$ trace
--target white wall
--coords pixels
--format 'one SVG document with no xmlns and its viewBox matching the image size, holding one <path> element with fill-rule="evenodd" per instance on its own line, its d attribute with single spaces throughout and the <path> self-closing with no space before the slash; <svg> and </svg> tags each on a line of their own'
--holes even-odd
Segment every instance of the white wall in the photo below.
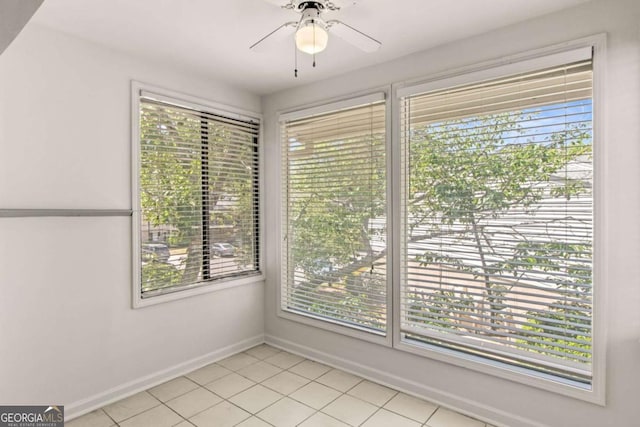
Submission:
<svg viewBox="0 0 640 427">
<path fill-rule="evenodd" d="M 600 0 L 524 23 L 406 57 L 396 61 L 357 71 L 337 78 L 263 97 L 263 112 L 265 119 L 267 200 L 277 200 L 279 196 L 279 144 L 275 122 L 277 112 L 299 106 L 399 82 L 436 75 L 444 72 L 604 32 L 608 33 L 604 103 L 605 128 L 603 168 L 598 171 L 603 186 L 601 214 L 605 221 L 604 238 L 599 241 L 604 253 L 605 280 L 597 285 L 606 287 L 608 315 L 605 322 L 608 329 L 607 404 L 603 407 L 454 366 L 300 324 L 277 317 L 276 288 L 279 284 L 279 205 L 269 205 L 266 213 L 267 279 L 265 307 L 267 340 L 381 380 L 500 424 L 515 426 L 607 426 L 626 427 L 640 424 L 640 249 L 640 143 L 640 3 L 636 0 Z"/>
<path fill-rule="evenodd" d="M 195 366 L 263 340 L 263 285 L 257 283 L 136 310 L 131 310 L 131 219 L 126 217 L 103 218 L 0 218 L 0 403 L 5 404 L 64 404 L 70 416 Z M 130 84 L 131 78 L 250 111 L 261 110 L 258 96 L 164 65 L 144 62 L 30 23 L 0 57 L 0 208 L 56 208 L 131 209 L 130 168 Z"/>
</svg>

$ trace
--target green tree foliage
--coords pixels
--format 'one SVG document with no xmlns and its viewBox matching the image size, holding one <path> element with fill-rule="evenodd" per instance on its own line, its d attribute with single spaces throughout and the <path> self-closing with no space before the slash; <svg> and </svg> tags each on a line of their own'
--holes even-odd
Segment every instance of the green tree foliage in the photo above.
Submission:
<svg viewBox="0 0 640 427">
<path fill-rule="evenodd" d="M 140 194 L 143 222 L 150 228 L 163 228 L 170 231 L 168 243 L 180 253 L 186 253 L 178 267 L 179 273 L 165 263 L 155 262 L 142 263 L 143 283 L 152 288 L 191 284 L 202 279 L 203 250 L 203 212 L 207 212 L 209 224 L 209 242 L 232 241 L 242 247 L 239 252 L 248 256 L 251 263 L 255 254 L 253 221 L 257 207 L 254 190 L 257 182 L 256 155 L 249 140 L 244 141 L 229 127 L 181 110 L 144 102 L 140 112 L 141 165 L 140 172 Z M 223 236 L 218 230 L 227 230 Z M 207 203 L 207 208 L 203 210 L 203 203 Z"/>
<path fill-rule="evenodd" d="M 365 326 L 380 328 L 384 326 L 385 300 L 384 296 L 386 283 L 384 278 L 379 278 L 375 269 L 371 239 L 384 235 L 385 229 L 384 219 L 376 228 L 372 222 L 376 218 L 384 217 L 386 208 L 385 197 L 386 182 L 385 173 L 384 138 L 380 135 L 364 138 L 359 136 L 342 140 L 308 141 L 310 148 L 301 156 L 292 155 L 289 166 L 291 171 L 290 193 L 297 196 L 289 200 L 289 221 L 288 246 L 291 250 L 288 267 L 290 277 L 296 277 L 294 298 L 301 302 L 296 308 L 350 322 L 365 318 Z M 358 155 L 346 153 L 344 147 L 354 147 Z M 321 294 L 323 302 L 314 301 L 312 294 Z"/>
<path fill-rule="evenodd" d="M 425 125 L 411 129 L 409 139 L 408 210 L 407 214 L 408 242 L 425 242 L 442 237 L 465 242 L 469 255 L 464 258 L 446 250 L 436 251 L 424 249 L 412 261 L 424 267 L 438 265 L 442 268 L 472 277 L 482 287 L 472 292 L 457 286 L 445 286 L 433 292 L 414 291 L 409 287 L 406 295 L 413 320 L 440 330 L 457 330 L 480 335 L 506 337 L 514 343 L 519 336 L 502 328 L 508 322 L 523 330 L 521 341 L 541 349 L 554 345 L 554 338 L 539 339 L 539 333 L 550 320 L 553 327 L 567 327 L 575 341 L 588 340 L 589 335 L 585 329 L 591 323 L 582 314 L 581 323 L 569 322 L 576 304 L 586 307 L 590 305 L 591 256 L 590 239 L 564 242 L 538 235 L 537 241 L 520 234 L 521 242 L 507 247 L 491 225 L 514 210 L 520 212 L 522 223 L 541 224 L 547 221 L 549 229 L 568 218 L 535 219 L 543 199 L 554 198 L 570 200 L 591 195 L 590 182 L 569 177 L 562 179 L 562 172 L 570 163 L 588 160 L 591 155 L 591 138 L 589 130 L 580 125 L 556 127 L 550 135 L 540 138 L 527 138 L 521 124 L 537 119 L 534 113 L 509 112 Z M 311 302 L 300 308 L 338 318 L 348 319 L 352 305 L 372 312 L 376 304 L 362 298 L 366 293 L 349 293 L 349 283 L 370 265 L 384 259 L 386 252 L 369 253 L 372 236 L 362 232 L 376 218 L 384 215 L 384 165 L 381 158 L 369 204 L 360 203 L 364 187 L 351 172 L 360 166 L 351 160 L 330 159 L 312 175 L 292 184 L 298 192 L 308 196 L 292 204 L 290 215 L 295 237 L 290 275 L 302 272 L 306 280 L 299 280 L 299 292 L 328 292 L 322 303 Z M 513 287 L 533 276 L 541 280 L 545 278 L 556 287 L 547 291 L 558 294 L 558 301 L 550 302 L 553 313 L 550 319 L 533 311 L 522 313 L 516 321 L 505 299 Z M 327 180 L 335 181 L 332 192 L 320 193 L 314 189 L 324 188 Z M 334 266 L 329 275 L 325 266 L 328 261 Z M 357 257 L 359 251 L 367 252 L 370 256 Z M 343 291 L 336 296 L 335 287 Z"/>
<path fill-rule="evenodd" d="M 543 140 L 513 141 L 524 132 L 520 124 L 532 120 L 533 116 L 510 112 L 425 126 L 412 132 L 410 144 L 409 224 L 412 236 L 423 234 L 426 241 L 445 231 L 448 245 L 464 244 L 470 254 L 462 255 L 444 249 L 439 251 L 426 250 L 415 258 L 424 267 L 439 265 L 444 269 L 467 274 L 483 286 L 483 291 L 450 285 L 445 280 L 443 289 L 429 293 L 417 292 L 409 295 L 414 319 L 441 329 L 464 330 L 475 335 L 518 336 L 500 327 L 506 323 L 521 328 L 528 344 L 542 348 L 551 347 L 556 339 L 531 332 L 548 333 L 542 326 L 554 319 L 559 320 L 550 327 L 565 327 L 572 331 L 567 333 L 580 342 L 590 335 L 583 329 L 591 320 L 581 317 L 583 323 L 567 322 L 576 304 L 588 307 L 590 303 L 591 267 L 591 243 L 588 236 L 570 236 L 565 242 L 552 234 L 531 236 L 519 231 L 518 227 L 543 225 L 549 229 L 572 220 L 569 214 L 555 218 L 536 218 L 544 199 L 557 198 L 568 200 L 582 196 L 591 196 L 590 184 L 578 179 L 566 178 L 557 182 L 568 164 L 591 157 L 591 141 L 589 132 L 581 126 L 567 126 Z M 549 290 L 570 301 L 560 300 L 550 304 L 554 314 L 545 317 L 532 310 L 525 315 L 513 313 L 505 298 L 514 287 L 534 277 L 541 281 L 546 272 L 546 282 L 554 284 L 555 289 Z M 497 223 L 513 211 L 518 212 L 520 224 Z M 505 231 L 521 242 L 510 245 L 504 242 Z"/>
<path fill-rule="evenodd" d="M 160 287 L 168 287 L 180 284 L 183 275 L 174 265 L 153 260 L 145 262 L 142 266 L 142 292 L 152 291 L 161 288 L 157 285 L 160 284 L 164 285 Z"/>
<path fill-rule="evenodd" d="M 294 268 L 303 270 L 310 277 L 323 273 L 326 269 L 327 261 L 343 266 L 358 258 L 360 253 L 371 253 L 369 220 L 385 214 L 385 155 L 347 159 L 337 153 L 335 157 L 325 158 L 317 164 L 312 173 L 296 179 L 292 184 L 292 192 L 298 194 L 306 194 L 305 198 L 291 203 L 291 225 L 295 233 L 293 264 Z M 350 141 L 333 141 L 316 144 L 317 151 L 326 150 L 326 145 L 348 145 Z M 373 174 L 362 175 L 357 172 L 371 167 L 373 161 Z M 371 142 L 373 146 L 384 147 L 384 142 L 379 139 Z"/>
<path fill-rule="evenodd" d="M 201 160 L 200 149 L 197 143 L 201 136 L 200 122 L 192 118 L 168 108 L 152 105 L 144 105 L 140 113 L 140 126 L 141 136 L 140 199 L 143 220 L 150 227 L 170 226 L 171 234 L 170 243 L 188 243 L 187 256 L 184 263 L 182 277 L 178 281 L 175 273 L 168 273 L 172 269 L 159 262 L 152 262 L 142 266 L 142 281 L 149 289 L 173 286 L 177 283 L 187 284 L 195 282 L 200 272 L 202 254 L 198 249 L 201 244 L 202 228 L 201 230 L 202 199 L 200 195 L 201 187 Z M 196 141 L 195 144 L 184 145 L 189 141 Z"/>
<path fill-rule="evenodd" d="M 584 312 L 589 308 L 584 304 L 561 305 L 561 302 L 556 302 L 548 313 L 528 313 L 531 317 L 522 328 L 521 338 L 518 342 L 536 347 L 538 352 L 555 357 L 559 355 L 566 359 L 572 359 L 579 362 L 588 362 L 591 358 L 591 320 L 584 317 Z M 558 338 L 551 338 L 544 335 L 550 328 L 558 328 L 560 325 L 565 327 L 565 332 L 557 332 Z"/>
</svg>

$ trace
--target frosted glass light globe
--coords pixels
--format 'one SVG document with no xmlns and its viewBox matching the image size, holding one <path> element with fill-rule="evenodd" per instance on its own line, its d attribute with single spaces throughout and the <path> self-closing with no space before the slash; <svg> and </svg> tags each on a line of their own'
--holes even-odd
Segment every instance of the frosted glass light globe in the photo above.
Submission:
<svg viewBox="0 0 640 427">
<path fill-rule="evenodd" d="M 317 20 L 308 20 L 298 29 L 295 35 L 296 46 L 301 51 L 310 54 L 315 54 L 321 52 L 326 48 L 328 40 L 328 34 L 322 23 Z"/>
</svg>

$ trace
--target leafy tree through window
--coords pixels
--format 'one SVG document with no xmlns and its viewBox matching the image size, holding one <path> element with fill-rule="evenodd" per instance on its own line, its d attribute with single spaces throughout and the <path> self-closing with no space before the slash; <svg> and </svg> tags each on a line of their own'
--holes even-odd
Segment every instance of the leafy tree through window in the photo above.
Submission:
<svg viewBox="0 0 640 427">
<path fill-rule="evenodd" d="M 207 111 L 188 108 L 158 100 L 150 95 L 140 98 L 140 148 L 139 185 L 140 215 L 141 291 L 143 297 L 180 289 L 221 279 L 254 274 L 259 270 L 258 231 L 258 122 L 237 119 Z"/>
</svg>

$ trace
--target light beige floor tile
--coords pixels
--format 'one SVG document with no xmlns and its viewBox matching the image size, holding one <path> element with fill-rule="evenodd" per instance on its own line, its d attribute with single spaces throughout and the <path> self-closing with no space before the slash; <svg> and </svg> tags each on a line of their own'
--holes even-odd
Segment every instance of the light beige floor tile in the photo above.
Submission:
<svg viewBox="0 0 640 427">
<path fill-rule="evenodd" d="M 241 369 L 237 371 L 237 373 L 253 381 L 257 382 L 261 382 L 283 371 L 282 369 L 270 364 L 261 361 Z"/>
<path fill-rule="evenodd" d="M 318 412 L 303 422 L 299 427 L 349 427 L 349 425 L 344 423 L 321 412 Z M 392 425 L 388 427 L 393 427 Z"/>
<path fill-rule="evenodd" d="M 217 364 L 233 371 L 237 371 L 238 370 L 246 367 L 259 361 L 260 360 L 248 354 L 244 353 L 240 353 L 217 362 Z"/>
<path fill-rule="evenodd" d="M 186 393 L 199 387 L 197 384 L 185 377 L 179 377 L 159 385 L 148 390 L 149 393 L 156 397 L 159 401 L 165 402 Z"/>
<path fill-rule="evenodd" d="M 336 390 L 321 384 L 315 382 L 311 382 L 290 395 L 290 397 L 313 408 L 318 409 L 322 408 L 341 395 L 342 393 Z"/>
<path fill-rule="evenodd" d="M 485 427 L 485 423 L 443 408 L 439 408 L 428 421 L 426 425 L 430 427 Z"/>
<path fill-rule="evenodd" d="M 266 344 L 261 345 L 257 346 L 250 349 L 245 352 L 246 353 L 261 360 L 272 356 L 282 351 Z"/>
<path fill-rule="evenodd" d="M 283 397 L 282 395 L 261 385 L 256 385 L 230 398 L 229 401 L 247 411 L 253 414 L 255 414 L 270 405 L 274 403 Z"/>
<path fill-rule="evenodd" d="M 71 421 L 65 422 L 65 427 L 110 427 L 116 424 L 102 409 L 98 409 L 75 419 Z"/>
<path fill-rule="evenodd" d="M 368 381 L 364 380 L 348 391 L 348 394 L 378 406 L 382 406 L 389 401 L 392 397 L 396 395 L 397 391 L 391 389 Z"/>
<path fill-rule="evenodd" d="M 296 365 L 289 369 L 289 371 L 301 376 L 314 380 L 332 369 L 325 365 L 309 360 L 304 360 L 304 361 Z"/>
<path fill-rule="evenodd" d="M 251 416 L 253 417 L 249 418 L 241 423 L 236 426 L 238 427 L 272 427 L 271 425 L 255 416 Z"/>
<path fill-rule="evenodd" d="M 302 387 L 310 382 L 310 380 L 295 374 L 293 374 L 287 371 L 284 371 L 262 382 L 263 385 L 284 395 L 287 395 Z"/>
<path fill-rule="evenodd" d="M 437 410 L 437 405 L 402 393 L 399 393 L 384 406 L 384 408 L 391 411 L 419 422 L 423 423 Z"/>
<path fill-rule="evenodd" d="M 225 368 L 214 363 L 193 371 L 185 376 L 199 384 L 204 385 L 221 378 L 232 373 L 233 372 Z"/>
<path fill-rule="evenodd" d="M 161 405 L 119 423 L 120 427 L 171 427 L 181 422 L 182 418 L 166 406 Z"/>
<path fill-rule="evenodd" d="M 157 399 L 145 391 L 146 392 L 141 392 L 102 408 L 109 416 L 117 422 L 119 422 L 136 415 L 161 404 Z"/>
<path fill-rule="evenodd" d="M 342 371 L 263 344 L 192 372 L 65 423 L 70 427 L 115 427 L 114 419 L 123 427 L 209 427 L 239 426 L 244 427 L 292 426 L 309 427 L 344 427 L 349 425 L 367 427 L 418 427 L 422 422 L 427 427 L 494 427 L 488 424 L 440 407 L 434 404 L 396 391 Z M 224 402 L 219 396 L 230 400 Z"/>
<path fill-rule="evenodd" d="M 221 402 L 222 399 L 207 389 L 200 387 L 165 403 L 168 406 L 184 418 L 189 418 L 204 410 L 209 408 Z"/>
<path fill-rule="evenodd" d="M 216 394 L 224 398 L 228 398 L 253 386 L 255 383 L 246 378 L 234 373 L 233 373 L 208 384 L 205 387 Z"/>
<path fill-rule="evenodd" d="M 264 361 L 268 363 L 272 364 L 282 369 L 288 369 L 304 360 L 302 357 L 283 351 L 265 359 Z"/>
<path fill-rule="evenodd" d="M 320 383 L 328 386 L 343 392 L 346 392 L 360 382 L 362 378 L 356 376 L 337 369 L 332 369 L 332 370 L 323 375 L 315 380 Z"/>
<path fill-rule="evenodd" d="M 386 410 L 384 409 L 380 409 L 363 424 L 362 423 L 362 427 L 391 427 L 389 426 L 398 427 L 420 427 L 422 424 L 415 421 Z"/>
<path fill-rule="evenodd" d="M 275 426 L 282 427 L 292 427 L 296 426 L 315 412 L 315 410 L 307 406 L 286 397 L 285 398 L 266 408 L 257 414 L 257 416 Z"/>
<path fill-rule="evenodd" d="M 358 426 L 378 410 L 378 407 L 348 395 L 343 395 L 322 409 L 323 412 L 331 416 L 352 426 Z"/>
<path fill-rule="evenodd" d="M 226 401 L 220 403 L 190 418 L 189 421 L 198 427 L 229 427 L 234 426 L 246 419 L 250 417 L 249 413 Z"/>
</svg>

